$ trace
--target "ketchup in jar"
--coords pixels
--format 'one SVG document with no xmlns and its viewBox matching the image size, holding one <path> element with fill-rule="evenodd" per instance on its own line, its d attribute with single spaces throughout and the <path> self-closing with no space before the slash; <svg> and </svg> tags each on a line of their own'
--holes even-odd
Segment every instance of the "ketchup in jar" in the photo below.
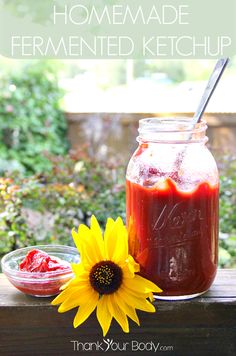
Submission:
<svg viewBox="0 0 236 356">
<path fill-rule="evenodd" d="M 127 208 L 127 223 L 129 231 L 129 244 L 130 252 L 141 266 L 140 274 L 156 283 L 164 291 L 156 298 L 172 300 L 193 298 L 207 291 L 213 282 L 216 273 L 218 254 L 218 219 L 219 181 L 217 167 L 214 159 L 206 146 L 207 138 L 205 134 L 207 126 L 204 120 L 193 127 L 189 118 L 150 118 L 140 120 L 139 125 L 138 148 L 133 155 L 128 165 L 126 178 Z"/>
</svg>

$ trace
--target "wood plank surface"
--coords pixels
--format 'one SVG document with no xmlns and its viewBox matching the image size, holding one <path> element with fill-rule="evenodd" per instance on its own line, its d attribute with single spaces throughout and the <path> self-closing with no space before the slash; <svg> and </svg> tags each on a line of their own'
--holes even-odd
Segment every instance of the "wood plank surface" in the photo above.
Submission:
<svg viewBox="0 0 236 356">
<path fill-rule="evenodd" d="M 118 354 L 125 355 L 141 355 L 202 356 L 207 356 L 213 353 L 217 356 L 236 356 L 236 270 L 219 270 L 214 283 L 211 288 L 205 295 L 191 300 L 174 302 L 159 301 L 155 302 L 157 312 L 153 314 L 138 312 L 141 323 L 140 328 L 130 320 L 130 333 L 125 335 L 115 321 L 105 339 L 114 340 L 106 352 L 107 344 L 103 341 L 102 332 L 94 314 L 83 325 L 76 329 L 73 328 L 72 323 L 76 309 L 63 314 L 59 314 L 56 307 L 50 305 L 51 298 L 36 298 L 25 295 L 14 288 L 3 275 L 0 275 L 0 355 L 30 355 L 89 355 L 113 355 Z M 118 352 L 117 348 L 124 351 Z"/>
</svg>

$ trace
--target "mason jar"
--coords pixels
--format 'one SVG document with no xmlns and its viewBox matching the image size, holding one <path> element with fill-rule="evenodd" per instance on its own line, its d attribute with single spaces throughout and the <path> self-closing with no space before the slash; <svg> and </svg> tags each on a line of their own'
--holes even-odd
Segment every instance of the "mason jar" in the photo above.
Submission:
<svg viewBox="0 0 236 356">
<path fill-rule="evenodd" d="M 193 298 L 206 292 L 212 284 L 216 273 L 218 254 L 218 217 L 219 195 L 219 179 L 216 163 L 206 144 L 208 140 L 206 133 L 207 126 L 205 120 L 193 126 L 189 118 L 147 118 L 139 121 L 139 135 L 137 139 L 139 146 L 132 156 L 128 165 L 126 179 L 126 188 L 127 222 L 129 233 L 129 246 L 130 252 L 141 267 L 140 274 L 154 282 L 164 291 L 156 295 L 156 298 L 173 300 Z"/>
</svg>

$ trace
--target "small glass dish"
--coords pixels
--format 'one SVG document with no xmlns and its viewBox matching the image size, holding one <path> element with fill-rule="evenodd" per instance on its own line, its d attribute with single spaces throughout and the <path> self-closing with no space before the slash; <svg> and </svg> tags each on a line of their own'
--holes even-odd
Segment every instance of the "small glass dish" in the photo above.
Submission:
<svg viewBox="0 0 236 356">
<path fill-rule="evenodd" d="M 37 246 L 31 246 L 19 249 L 16 250 L 7 254 L 2 258 L 1 263 L 2 270 L 8 279 L 17 289 L 26 294 L 37 297 L 49 297 L 58 294 L 60 291 L 60 287 L 68 281 L 74 276 L 70 266 L 64 270 L 60 270 L 47 272 L 31 272 L 19 270 L 19 265 L 30 250 L 36 249 L 41 250 L 52 256 L 54 256 L 70 263 L 79 263 L 80 259 L 80 256 L 77 249 L 73 247 L 60 245 L 39 245 Z"/>
</svg>

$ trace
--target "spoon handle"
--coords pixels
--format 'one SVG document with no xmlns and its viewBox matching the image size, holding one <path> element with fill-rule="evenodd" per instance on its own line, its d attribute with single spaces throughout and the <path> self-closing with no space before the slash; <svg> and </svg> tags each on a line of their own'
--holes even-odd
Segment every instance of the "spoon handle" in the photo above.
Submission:
<svg viewBox="0 0 236 356">
<path fill-rule="evenodd" d="M 217 85 L 219 80 L 225 69 L 229 61 L 229 58 L 223 58 L 218 60 L 212 73 L 210 77 L 202 97 L 198 107 L 193 117 L 192 121 L 193 125 L 194 125 L 199 122 L 202 116 L 211 97 Z"/>
</svg>

